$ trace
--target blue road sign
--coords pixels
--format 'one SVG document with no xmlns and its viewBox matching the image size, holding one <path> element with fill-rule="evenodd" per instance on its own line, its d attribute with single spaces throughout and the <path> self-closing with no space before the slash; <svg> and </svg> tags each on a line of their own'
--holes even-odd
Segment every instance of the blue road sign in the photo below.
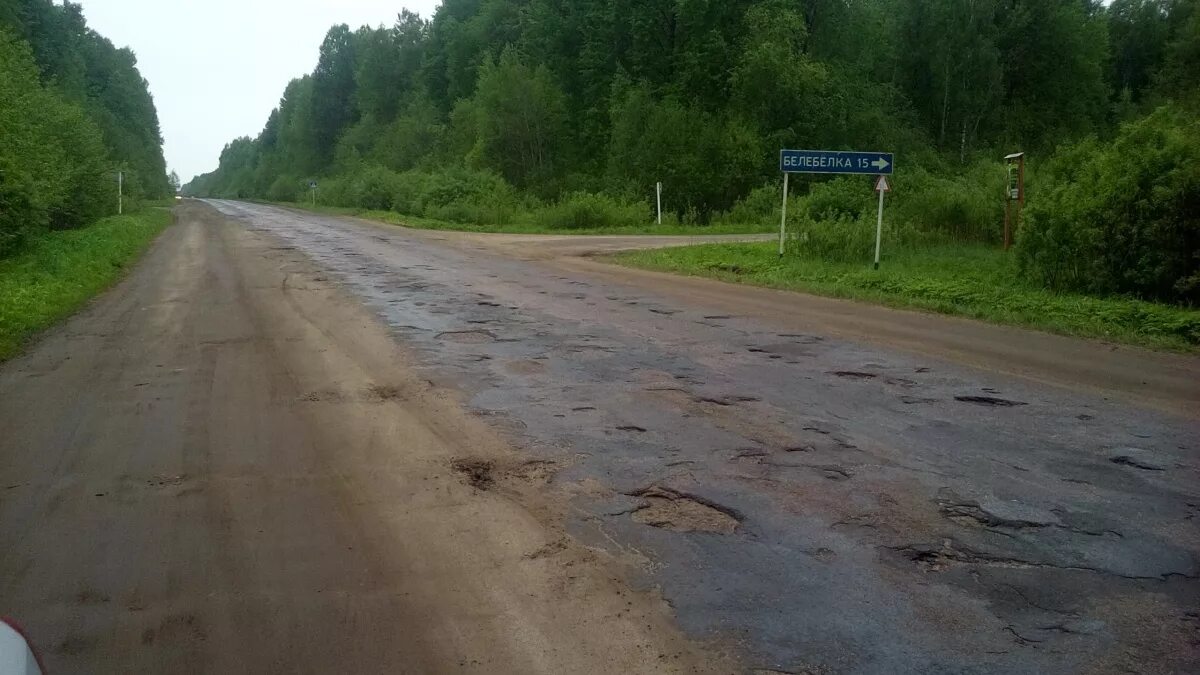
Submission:
<svg viewBox="0 0 1200 675">
<path fill-rule="evenodd" d="M 780 161 L 780 170 L 785 173 L 826 173 L 849 174 L 888 175 L 893 173 L 894 162 L 893 153 L 805 150 L 786 150 L 781 150 Z"/>
</svg>

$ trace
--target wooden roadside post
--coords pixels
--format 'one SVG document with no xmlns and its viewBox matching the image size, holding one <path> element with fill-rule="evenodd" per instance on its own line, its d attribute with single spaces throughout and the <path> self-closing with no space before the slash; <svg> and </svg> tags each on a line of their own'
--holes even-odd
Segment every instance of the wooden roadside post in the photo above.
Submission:
<svg viewBox="0 0 1200 675">
<path fill-rule="evenodd" d="M 1008 178 L 1006 189 L 1004 234 L 1004 250 L 1008 251 L 1011 247 L 1014 234 L 1019 224 L 1021 210 L 1024 200 L 1024 185 L 1025 153 L 1017 152 L 1006 156 Z"/>
</svg>

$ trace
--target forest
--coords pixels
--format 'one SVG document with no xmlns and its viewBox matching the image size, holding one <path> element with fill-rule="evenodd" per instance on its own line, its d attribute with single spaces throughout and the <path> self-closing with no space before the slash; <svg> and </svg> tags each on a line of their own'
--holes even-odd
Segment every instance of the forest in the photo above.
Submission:
<svg viewBox="0 0 1200 675">
<path fill-rule="evenodd" d="M 317 198 L 323 204 L 386 211 L 440 221 L 494 227 L 529 221 L 549 229 L 651 222 L 655 182 L 663 182 L 669 222 L 692 225 L 750 224 L 764 229 L 779 221 L 780 148 L 852 149 L 896 152 L 895 190 L 887 216 L 889 241 L 898 246 L 931 246 L 946 242 L 996 244 L 1003 234 L 1004 154 L 1029 153 L 1028 202 L 1014 257 L 1024 277 L 1050 289 L 1135 297 L 1190 305 L 1200 301 L 1200 16 L 1199 0 L 804 0 L 446 0 L 429 19 L 402 10 L 393 26 L 329 29 L 313 71 L 289 83 L 258 136 L 234 139 L 223 150 L 217 170 L 193 179 L 188 194 L 292 202 Z M 801 250 L 834 258 L 863 250 L 854 225 L 871 219 L 871 184 L 866 178 L 805 178 L 792 183 Z"/>
<path fill-rule="evenodd" d="M 140 200 L 167 197 L 171 190 L 162 151 L 162 140 L 156 110 L 146 82 L 138 71 L 135 55 L 128 49 L 119 48 L 87 26 L 78 3 L 55 4 L 49 0 L 0 0 L 0 251 L 0 258 L 14 254 L 33 236 L 46 231 L 79 228 L 118 211 L 117 176 L 121 171 L 129 206 Z"/>
</svg>

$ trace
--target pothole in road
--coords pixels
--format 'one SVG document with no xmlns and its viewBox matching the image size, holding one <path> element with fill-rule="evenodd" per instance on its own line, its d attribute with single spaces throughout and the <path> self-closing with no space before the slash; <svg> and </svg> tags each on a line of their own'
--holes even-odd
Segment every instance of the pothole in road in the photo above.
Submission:
<svg viewBox="0 0 1200 675">
<path fill-rule="evenodd" d="M 519 360 L 517 361 L 509 361 L 504 364 L 504 369 L 510 373 L 520 375 L 535 375 L 543 373 L 546 369 L 542 362 L 531 360 Z"/>
<path fill-rule="evenodd" d="M 833 371 L 831 374 L 841 378 L 857 380 L 873 379 L 877 377 L 877 374 L 858 371 Z"/>
<path fill-rule="evenodd" d="M 479 344 L 496 341 L 497 337 L 492 331 L 482 330 L 465 330 L 461 331 L 450 331 L 439 333 L 436 337 L 440 340 L 451 342 L 466 344 Z"/>
<path fill-rule="evenodd" d="M 658 528 L 681 532 L 707 532 L 721 534 L 731 534 L 737 530 L 743 519 L 736 511 L 705 499 L 660 486 L 652 486 L 631 492 L 626 495 L 641 498 L 642 502 L 633 511 L 631 517 L 636 522 Z"/>
<path fill-rule="evenodd" d="M 824 341 L 823 337 L 807 334 L 783 333 L 778 335 L 779 337 L 792 340 L 796 344 L 801 344 L 810 345 L 820 343 Z"/>
<path fill-rule="evenodd" d="M 699 404 L 710 404 L 722 407 L 727 407 L 736 405 L 742 403 L 758 402 L 762 400 L 761 397 L 745 395 L 734 395 L 730 396 L 693 396 L 692 401 Z"/>
<path fill-rule="evenodd" d="M 1110 462 L 1118 465 L 1127 466 L 1146 471 L 1165 471 L 1167 467 L 1163 463 L 1147 457 L 1134 454 L 1135 449 L 1127 449 L 1132 452 L 1125 454 L 1118 454 L 1109 458 Z"/>
<path fill-rule="evenodd" d="M 363 397 L 366 401 L 373 402 L 383 402 L 401 399 L 405 396 L 400 387 L 392 385 L 373 385 L 364 390 Z"/>
<path fill-rule="evenodd" d="M 1028 405 L 1024 402 L 989 396 L 973 396 L 955 396 L 956 401 L 992 407 L 1014 407 Z"/>
<path fill-rule="evenodd" d="M 463 475 L 469 485 L 478 490 L 487 490 L 493 485 L 494 481 L 493 473 L 494 463 L 490 461 L 472 458 L 458 458 L 451 461 L 451 467 L 457 472 Z"/>
<path fill-rule="evenodd" d="M 503 483 L 511 487 L 518 481 L 523 483 L 540 484 L 548 483 L 562 467 L 558 462 L 534 459 L 516 462 L 506 461 L 497 462 L 476 457 L 462 457 L 451 460 L 452 469 L 463 476 L 467 484 L 480 491 L 492 489 L 498 483 Z"/>
</svg>

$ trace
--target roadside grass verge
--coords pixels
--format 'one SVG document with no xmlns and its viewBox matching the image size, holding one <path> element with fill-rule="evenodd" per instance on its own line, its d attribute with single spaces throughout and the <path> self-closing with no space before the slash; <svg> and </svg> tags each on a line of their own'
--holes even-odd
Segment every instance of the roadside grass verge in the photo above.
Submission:
<svg viewBox="0 0 1200 675">
<path fill-rule="evenodd" d="M 31 336 L 71 314 L 92 297 L 115 282 L 148 246 L 155 236 L 170 223 L 171 211 L 161 208 L 149 208 L 135 213 L 105 218 L 85 228 L 45 233 L 34 237 L 13 256 L 0 260 L 0 361 L 12 357 Z"/>
<path fill-rule="evenodd" d="M 711 244 L 678 248 L 625 252 L 609 256 L 613 261 L 633 267 L 707 277 L 727 281 L 872 302 L 900 308 L 912 308 L 1081 337 L 1104 339 L 1152 348 L 1194 352 L 1200 345 L 1200 311 L 1120 297 L 1096 297 L 1056 293 L 1032 285 L 1020 278 L 1012 257 L 988 246 L 943 246 L 926 250 L 898 250 L 884 260 L 880 271 L 873 271 L 869 263 L 832 262 L 790 253 L 779 260 L 775 243 L 748 243 L 744 244 Z"/>
<path fill-rule="evenodd" d="M 264 202 L 260 203 L 289 207 L 319 213 L 357 217 L 415 229 L 444 230 L 485 233 L 568 235 L 679 235 L 686 236 L 732 234 L 750 234 L 772 232 L 772 227 L 760 224 L 719 224 L 705 225 L 655 224 L 573 228 L 551 227 L 527 221 L 520 221 L 504 224 L 478 224 L 457 222 L 405 215 L 392 211 L 318 205 L 314 206 L 308 202 Z"/>
</svg>

